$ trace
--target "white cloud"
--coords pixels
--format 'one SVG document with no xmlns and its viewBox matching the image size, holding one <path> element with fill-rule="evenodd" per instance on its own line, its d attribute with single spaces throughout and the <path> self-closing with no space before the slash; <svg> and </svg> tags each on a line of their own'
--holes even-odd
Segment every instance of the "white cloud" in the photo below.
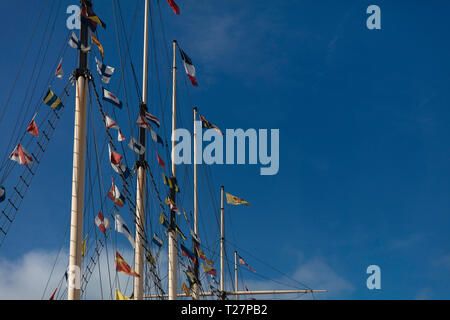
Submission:
<svg viewBox="0 0 450 320">
<path fill-rule="evenodd" d="M 244 281 L 249 290 L 291 290 L 294 288 L 282 285 L 282 283 L 304 288 L 299 284 L 301 283 L 315 290 L 329 290 L 325 293 L 315 293 L 314 298 L 319 299 L 345 299 L 347 295 L 354 290 L 354 286 L 341 276 L 336 273 L 322 258 L 315 257 L 300 264 L 289 277 L 281 277 L 272 281 L 265 280 L 259 281 Z M 303 298 L 312 299 L 314 297 L 311 294 L 304 296 L 300 294 L 285 294 L 281 295 L 253 296 L 258 299 L 290 299 Z"/>
<path fill-rule="evenodd" d="M 0 268 L 0 300 L 38 300 L 42 298 L 45 286 L 49 278 L 50 272 L 53 266 L 57 253 L 53 251 L 49 252 L 38 250 L 28 253 L 16 260 L 0 259 L 0 264 L 3 268 Z M 60 271 L 66 269 L 62 265 L 58 264 L 55 268 L 56 272 L 60 272 L 61 276 L 65 273 Z M 49 287 L 56 287 L 58 280 L 54 279 L 55 281 L 50 282 Z"/>
<path fill-rule="evenodd" d="M 33 300 L 48 299 L 63 277 L 67 266 L 68 258 L 68 250 L 63 250 L 60 254 L 46 292 L 44 290 L 57 256 L 57 251 L 34 250 L 15 260 L 0 259 L 1 268 L 0 273 L 0 300 Z M 245 280 L 245 285 L 251 290 L 270 290 L 293 289 L 283 284 L 298 285 L 292 279 L 305 284 L 314 289 L 326 289 L 329 293 L 318 293 L 313 296 L 318 299 L 327 299 L 344 298 L 355 289 L 353 285 L 339 275 L 321 258 L 312 258 L 298 265 L 294 272 L 289 275 L 291 279 L 282 276 L 274 279 L 276 281 L 264 280 Z M 117 278 L 114 265 L 114 255 L 110 249 L 108 253 L 109 265 L 109 273 L 106 255 L 103 250 L 100 260 L 100 272 L 97 264 L 93 270 L 92 276 L 87 286 L 85 299 L 103 299 L 107 300 L 114 296 L 114 289 L 117 285 L 125 295 L 130 296 L 133 291 L 133 278 L 120 273 Z M 162 251 L 158 268 L 160 272 L 163 288 L 167 288 L 167 253 Z M 264 296 L 254 296 L 258 299 L 288 299 L 305 298 L 297 294 L 276 296 L 272 295 Z M 133 250 L 124 250 L 119 252 L 129 264 L 133 266 Z M 184 277 L 183 272 L 179 270 L 179 287 Z M 228 282 L 226 288 L 232 288 Z M 61 293 L 57 292 L 57 297 L 61 297 Z M 306 298 L 313 298 L 309 293 Z M 61 290 L 65 289 L 64 282 Z M 242 285 L 241 279 L 238 285 Z M 66 298 L 65 294 L 62 299 Z"/>
</svg>

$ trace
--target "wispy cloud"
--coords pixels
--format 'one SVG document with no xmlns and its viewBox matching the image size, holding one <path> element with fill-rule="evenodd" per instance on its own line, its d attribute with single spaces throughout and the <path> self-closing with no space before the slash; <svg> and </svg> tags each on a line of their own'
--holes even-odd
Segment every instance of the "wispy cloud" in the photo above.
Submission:
<svg viewBox="0 0 450 320">
<path fill-rule="evenodd" d="M 340 275 L 329 266 L 323 258 L 319 257 L 314 257 L 299 264 L 294 271 L 287 277 L 282 277 L 270 280 L 246 280 L 245 284 L 249 290 L 293 290 L 292 286 L 301 287 L 300 284 L 305 284 L 303 289 L 326 290 L 329 292 L 303 295 L 299 294 L 267 295 L 254 297 L 258 299 L 296 299 L 300 298 L 305 299 L 344 299 L 355 290 L 353 285 L 341 275 Z"/>
<path fill-rule="evenodd" d="M 61 280 L 65 272 L 67 265 L 67 250 L 62 251 L 58 260 L 56 251 L 34 250 L 17 259 L 12 260 L 4 259 L 0 260 L 2 267 L 0 273 L 0 300 L 33 300 L 48 299 Z M 328 293 L 315 294 L 314 298 L 327 299 L 344 298 L 354 290 L 353 285 L 336 272 L 321 258 L 316 257 L 299 264 L 289 278 L 285 277 L 269 280 L 246 280 L 245 284 L 249 290 L 270 290 L 293 289 L 282 284 L 292 283 L 292 279 L 305 284 L 314 289 L 327 289 Z M 86 299 L 92 300 L 101 299 L 111 299 L 114 293 L 114 288 L 119 287 L 124 294 L 130 296 L 133 291 L 133 277 L 121 274 L 116 277 L 114 265 L 114 258 L 110 253 L 108 261 L 104 253 L 100 259 L 100 273 L 97 265 L 94 269 L 86 290 Z M 256 299 L 282 299 L 313 298 L 310 294 L 304 297 L 297 294 L 277 296 L 257 296 Z M 160 274 L 166 274 L 167 266 L 167 252 L 162 251 L 159 266 Z M 133 260 L 133 250 L 126 250 L 120 253 L 132 266 Z M 167 278 L 162 276 L 162 284 L 163 288 L 167 286 Z M 56 260 L 57 261 L 51 279 L 50 274 Z M 65 283 L 62 283 L 62 290 L 66 290 Z M 179 280 L 184 277 L 179 271 Z M 47 290 L 43 292 L 48 282 Z M 107 262 L 109 261 L 109 272 Z"/>
</svg>

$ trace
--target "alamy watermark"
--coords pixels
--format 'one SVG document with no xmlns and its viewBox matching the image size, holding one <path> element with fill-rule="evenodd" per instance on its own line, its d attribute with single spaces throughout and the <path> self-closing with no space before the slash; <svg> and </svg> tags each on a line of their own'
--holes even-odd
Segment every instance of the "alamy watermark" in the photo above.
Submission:
<svg viewBox="0 0 450 320">
<path fill-rule="evenodd" d="M 377 265 L 371 265 L 367 267 L 366 273 L 371 275 L 367 279 L 366 283 L 367 287 L 370 291 L 375 289 L 380 290 L 381 288 L 381 270 L 379 266 Z"/>
<path fill-rule="evenodd" d="M 260 168 L 260 175 L 276 175 L 279 170 L 279 129 L 270 129 L 270 152 L 269 149 L 269 138 L 268 129 L 248 129 L 245 131 L 242 129 L 227 129 L 224 135 L 214 129 L 203 130 L 201 121 L 195 121 L 196 138 L 197 154 L 196 164 L 224 164 L 231 165 L 236 164 L 240 165 L 247 164 L 254 165 L 259 164 L 264 166 Z M 193 141 L 191 133 L 186 129 L 177 129 L 172 138 L 177 143 L 173 151 L 175 154 L 175 164 L 192 164 L 192 141 Z M 245 162 L 248 156 L 248 163 Z M 204 142 L 209 142 L 204 146 Z M 248 153 L 246 150 L 248 144 Z M 237 151 L 235 158 L 235 150 Z M 224 155 L 224 149 L 226 154 Z"/>
<path fill-rule="evenodd" d="M 80 6 L 76 5 L 70 5 L 69 7 L 68 5 L 66 12 L 69 16 L 66 21 L 66 25 L 69 30 L 80 29 L 81 27 L 80 15 L 81 11 Z"/>
</svg>

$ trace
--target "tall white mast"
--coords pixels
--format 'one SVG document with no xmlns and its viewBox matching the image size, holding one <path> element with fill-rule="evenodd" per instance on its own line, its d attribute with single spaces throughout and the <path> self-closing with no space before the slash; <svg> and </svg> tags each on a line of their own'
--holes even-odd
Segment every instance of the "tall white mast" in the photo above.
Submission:
<svg viewBox="0 0 450 320">
<path fill-rule="evenodd" d="M 194 234 L 195 236 L 193 240 L 193 244 L 194 254 L 196 258 L 196 261 L 194 265 L 194 271 L 196 282 L 199 278 L 199 262 L 197 249 L 199 244 L 197 243 L 196 239 L 198 239 L 198 205 L 197 182 L 197 151 L 198 153 L 197 146 L 197 128 L 196 124 L 197 114 L 197 108 L 195 107 L 193 108 L 194 124 L 194 183 Z M 199 286 L 197 282 L 193 284 L 192 296 L 194 300 L 197 300 L 199 296 Z"/>
<path fill-rule="evenodd" d="M 75 119 L 74 126 L 73 172 L 72 185 L 71 216 L 70 241 L 70 251 L 68 275 L 68 300 L 79 300 L 81 296 L 81 282 L 82 248 L 83 218 L 84 204 L 85 170 L 86 146 L 86 129 L 87 107 L 87 89 L 88 81 L 87 77 L 88 67 L 88 53 L 79 50 L 79 67 L 75 73 L 77 78 L 76 85 Z M 80 33 L 80 43 L 86 47 L 88 46 L 88 31 L 86 25 L 82 23 Z M 81 6 L 85 5 L 85 1 L 81 0 Z"/>
<path fill-rule="evenodd" d="M 235 290 L 237 293 L 238 289 L 238 273 L 237 256 L 237 251 L 234 252 L 235 266 Z M 236 297 L 236 300 L 239 300 L 239 297 L 236 293 L 235 299 Z"/>
<path fill-rule="evenodd" d="M 224 230 L 224 186 L 221 186 L 221 228 L 220 249 L 220 266 L 221 270 L 220 281 L 220 289 L 222 297 L 224 297 L 225 290 L 224 277 L 224 258 L 225 250 L 224 243 L 225 239 Z"/>
<path fill-rule="evenodd" d="M 146 168 L 145 159 L 145 153 L 140 156 L 137 166 L 137 183 L 136 206 L 135 254 L 135 272 L 141 276 L 134 278 L 134 300 L 142 300 L 143 296 L 144 261 L 145 242 L 143 238 L 145 227 L 145 172 Z M 145 117 L 148 93 L 148 37 L 149 15 L 149 1 L 145 0 L 145 11 L 144 34 L 143 63 L 143 84 L 142 103 L 140 106 L 140 114 Z M 140 143 L 145 147 L 146 133 L 144 128 L 140 128 Z"/>
<path fill-rule="evenodd" d="M 178 260 L 177 253 L 178 249 L 177 238 L 177 233 L 175 229 L 175 212 L 171 210 L 170 219 L 170 224 L 169 228 L 168 251 L 169 258 L 168 267 L 168 272 L 169 300 L 176 300 L 178 287 L 177 286 L 177 276 Z M 176 178 L 175 151 L 175 141 L 176 119 L 176 74 L 177 70 L 176 63 L 176 50 L 177 44 L 175 40 L 173 42 L 173 86 L 172 109 L 172 149 L 171 153 L 172 167 L 172 176 Z M 171 196 L 173 201 L 175 202 L 175 190 L 171 188 Z"/>
</svg>

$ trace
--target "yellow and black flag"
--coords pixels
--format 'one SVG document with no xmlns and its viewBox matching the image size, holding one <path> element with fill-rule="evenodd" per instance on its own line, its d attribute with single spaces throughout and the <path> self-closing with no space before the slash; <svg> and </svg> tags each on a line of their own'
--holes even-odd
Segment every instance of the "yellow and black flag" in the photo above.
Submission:
<svg viewBox="0 0 450 320">
<path fill-rule="evenodd" d="M 175 190 L 175 192 L 180 192 L 180 190 L 177 184 L 177 181 L 175 177 L 166 177 L 163 173 L 163 180 L 165 185 L 166 185 L 171 189 Z"/>
<path fill-rule="evenodd" d="M 87 25 L 93 32 L 95 32 L 97 28 L 97 24 L 100 24 L 102 28 L 106 29 L 106 25 L 98 16 L 93 10 L 91 6 L 86 4 L 82 7 L 81 12 L 81 21 L 82 23 Z"/>
<path fill-rule="evenodd" d="M 201 115 L 199 113 L 200 118 L 202 122 L 202 127 L 205 128 L 209 129 L 213 129 L 220 133 L 223 137 L 223 134 L 221 130 L 218 127 L 211 123 L 207 120 Z"/>
</svg>

